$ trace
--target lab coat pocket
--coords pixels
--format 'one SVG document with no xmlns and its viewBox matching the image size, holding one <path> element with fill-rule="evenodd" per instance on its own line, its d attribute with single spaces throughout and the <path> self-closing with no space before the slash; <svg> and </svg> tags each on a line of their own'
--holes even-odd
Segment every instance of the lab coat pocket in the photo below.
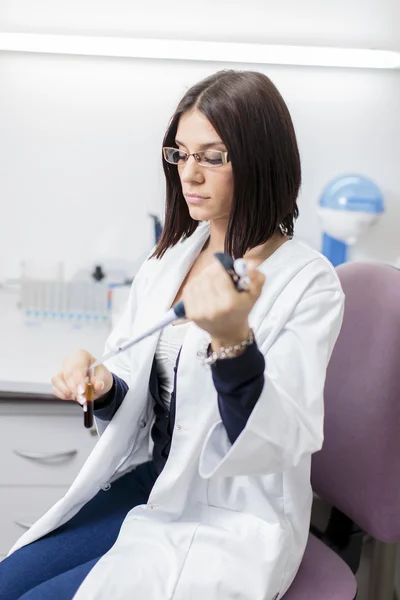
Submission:
<svg viewBox="0 0 400 600">
<path fill-rule="evenodd" d="M 261 520 L 270 522 L 278 520 L 280 514 L 285 521 L 284 512 L 283 481 L 281 472 L 265 475 L 243 475 L 231 477 L 221 477 L 217 475 L 212 476 L 208 481 L 207 496 L 208 505 L 211 506 L 222 508 L 241 513 L 248 513 L 260 518 Z"/>
<path fill-rule="evenodd" d="M 291 533 L 284 514 L 282 479 L 281 473 L 261 476 L 211 477 L 208 481 L 208 525 L 219 530 L 219 556 L 227 553 L 233 566 L 229 578 L 233 584 L 232 574 L 241 571 L 240 581 L 254 582 L 254 588 L 259 590 L 251 598 L 272 598 L 283 591 L 286 580 L 286 571 L 291 549 Z M 235 561 L 238 566 L 234 568 Z M 237 585 L 241 585 L 238 580 Z"/>
<path fill-rule="evenodd" d="M 177 589 L 176 600 L 190 599 L 197 600 L 205 598 L 212 600 L 235 598 L 242 600 L 270 600 L 278 598 L 283 585 L 288 553 L 287 533 L 281 529 L 278 523 L 266 523 L 254 515 L 233 511 L 218 507 L 209 506 L 207 524 L 201 524 L 197 530 L 185 564 L 185 572 L 180 581 Z M 190 596 L 189 589 L 196 591 Z"/>
</svg>

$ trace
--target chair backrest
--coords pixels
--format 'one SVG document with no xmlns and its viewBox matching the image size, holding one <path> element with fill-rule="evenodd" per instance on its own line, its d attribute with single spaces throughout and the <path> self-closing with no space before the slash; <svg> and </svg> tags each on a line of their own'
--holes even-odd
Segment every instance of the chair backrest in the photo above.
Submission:
<svg viewBox="0 0 400 600">
<path fill-rule="evenodd" d="M 363 529 L 381 541 L 390 542 L 400 541 L 400 271 L 387 265 L 366 263 L 347 263 L 337 269 L 346 296 L 343 325 L 328 368 L 325 390 L 325 438 L 322 451 L 314 455 L 312 466 L 312 484 L 316 493 L 348 516 Z"/>
</svg>

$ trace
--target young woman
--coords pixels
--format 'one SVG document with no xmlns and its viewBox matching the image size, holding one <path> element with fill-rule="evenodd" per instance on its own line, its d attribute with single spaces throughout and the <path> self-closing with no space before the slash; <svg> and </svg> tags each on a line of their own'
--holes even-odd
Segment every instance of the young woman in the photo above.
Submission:
<svg viewBox="0 0 400 600">
<path fill-rule="evenodd" d="M 307 540 L 312 496 L 310 484 L 311 454 L 321 448 L 323 437 L 323 390 L 327 365 L 341 325 L 344 297 L 334 269 L 320 254 L 292 238 L 301 176 L 299 155 L 291 118 L 282 97 L 268 78 L 257 72 L 221 71 L 192 87 L 180 102 L 164 138 L 163 159 L 166 181 L 165 227 L 159 243 L 134 280 L 126 310 L 107 344 L 107 350 L 142 331 L 180 299 L 184 301 L 188 321 L 175 323 L 97 369 L 92 381 L 96 391 L 95 412 L 100 439 L 67 494 L 18 541 L 0 568 L 1 600 L 125 599 L 146 600 L 274 600 L 283 596 L 297 572 Z M 66 360 L 53 382 L 54 395 L 83 402 L 83 385 L 86 369 L 96 359 L 82 349 Z M 249 265 L 250 291 L 239 293 L 213 253 L 223 251 L 245 259 Z"/>
</svg>

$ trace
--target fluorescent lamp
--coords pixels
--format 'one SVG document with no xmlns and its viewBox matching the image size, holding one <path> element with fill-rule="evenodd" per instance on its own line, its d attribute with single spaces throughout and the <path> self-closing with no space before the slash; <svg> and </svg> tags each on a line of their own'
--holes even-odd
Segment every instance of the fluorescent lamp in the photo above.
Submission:
<svg viewBox="0 0 400 600">
<path fill-rule="evenodd" d="M 254 43 L 222 42 L 131 38 L 15 33 L 2 32 L 0 36 L 0 50 L 18 52 L 42 53 L 93 56 L 182 60 L 194 60 L 210 62 L 266 64 L 309 66 L 370 68 L 393 69 L 400 68 L 400 52 L 382 50 L 329 47 L 277 45 Z"/>
</svg>

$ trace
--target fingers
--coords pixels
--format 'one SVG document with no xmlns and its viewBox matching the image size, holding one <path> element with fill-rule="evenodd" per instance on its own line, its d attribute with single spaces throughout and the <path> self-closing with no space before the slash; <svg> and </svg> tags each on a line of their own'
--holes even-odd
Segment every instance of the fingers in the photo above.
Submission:
<svg viewBox="0 0 400 600">
<path fill-rule="evenodd" d="M 89 353 L 84 350 L 79 350 L 73 355 L 64 359 L 61 371 L 51 379 L 53 386 L 52 391 L 54 395 L 62 400 L 76 400 L 81 404 L 85 403 L 86 382 L 90 365 L 94 363 L 96 359 Z M 94 395 L 94 399 L 107 392 L 112 387 L 113 381 L 112 374 L 104 366 L 100 366 L 95 373 L 90 372 L 90 380 L 93 387 Z"/>
<path fill-rule="evenodd" d="M 76 394 L 70 389 L 65 381 L 62 373 L 60 373 L 50 379 L 53 385 L 52 390 L 53 395 L 57 397 L 62 400 L 75 400 L 82 405 L 85 403 L 85 398 L 80 392 L 80 388 L 78 384 Z"/>
<path fill-rule="evenodd" d="M 215 276 L 215 270 L 212 269 L 193 279 L 185 288 L 183 296 L 187 318 L 195 322 L 199 319 L 212 319 L 218 312 L 220 308 L 224 306 L 224 292 L 219 285 L 218 279 Z"/>
<path fill-rule="evenodd" d="M 91 368 L 89 374 L 90 378 L 90 382 L 92 385 L 95 396 L 95 400 L 96 399 L 107 393 L 112 387 L 114 383 L 114 380 L 111 372 L 106 368 L 104 364 L 101 364 L 93 370 Z M 96 361 L 93 360 L 92 364 Z"/>
<path fill-rule="evenodd" d="M 100 393 L 104 390 L 105 386 L 105 385 L 104 381 L 94 376 L 92 376 L 90 380 L 91 383 L 95 392 L 96 393 Z"/>
<path fill-rule="evenodd" d="M 72 391 L 72 394 L 81 404 L 85 402 L 86 381 L 87 377 L 86 371 L 83 372 L 79 370 L 79 371 L 71 373 L 66 379 L 66 384 L 68 388 Z M 92 375 L 90 378 L 90 383 L 91 383 L 96 397 L 102 393 L 105 387 L 105 383 L 100 377 Z"/>
<path fill-rule="evenodd" d="M 249 311 L 261 294 L 265 280 L 265 276 L 257 270 L 254 261 L 244 261 L 248 274 L 245 278 L 247 282 L 245 294 L 238 294 L 230 276 L 219 261 L 215 258 L 215 262 L 208 266 L 203 272 L 188 283 L 184 291 L 183 300 L 185 304 L 187 317 L 191 320 L 206 319 L 213 320 L 224 313 L 229 312 L 240 306 L 247 307 Z"/>
<path fill-rule="evenodd" d="M 235 285 L 230 274 L 226 270 L 218 259 L 215 259 L 215 263 L 210 266 L 210 276 L 214 282 L 217 282 L 217 288 L 220 293 L 231 293 L 234 288 L 235 290 Z"/>
<path fill-rule="evenodd" d="M 85 387 L 81 384 L 76 385 L 76 393 L 75 395 L 64 381 L 61 374 L 52 378 L 51 381 L 53 383 L 52 392 L 55 396 L 62 400 L 75 400 L 82 405 L 85 403 Z M 104 390 L 105 384 L 104 382 L 92 376 L 91 382 L 96 395 L 100 394 Z"/>
<path fill-rule="evenodd" d="M 62 393 L 62 392 L 58 391 L 60 390 L 54 386 L 52 388 L 52 394 L 58 398 L 62 400 L 72 400 L 72 397 Z"/>
<path fill-rule="evenodd" d="M 81 396 L 85 393 L 85 389 L 86 371 L 81 368 L 66 370 L 64 373 L 64 379 L 65 383 L 71 392 L 74 398 Z"/>
<path fill-rule="evenodd" d="M 262 288 L 265 282 L 265 276 L 257 268 L 257 263 L 253 260 L 248 260 L 240 259 L 241 263 L 237 266 L 241 267 L 241 271 L 238 275 L 242 276 L 247 272 L 244 278 L 248 283 L 248 290 L 250 294 L 257 297 L 261 294 Z M 210 275 L 214 287 L 220 295 L 232 293 L 232 287 L 234 284 L 230 275 L 226 271 L 220 262 L 216 259 L 215 264 L 210 266 L 209 277 Z"/>
<path fill-rule="evenodd" d="M 232 293 L 233 281 L 220 262 L 216 258 L 216 264 L 211 265 L 209 273 L 211 280 L 211 285 L 221 298 L 224 293 L 226 300 Z M 252 260 L 243 260 L 244 266 L 241 267 L 248 271 L 245 278 L 247 283 L 246 290 L 253 299 L 258 299 L 261 294 L 263 286 L 265 282 L 265 275 L 256 268 L 257 264 Z M 216 267 L 214 271 L 214 266 Z"/>
<path fill-rule="evenodd" d="M 57 375 L 51 378 L 51 382 L 53 385 L 52 391 L 54 395 L 63 400 L 69 400 L 74 399 L 74 395 L 72 391 L 65 382 L 62 373 L 58 373 Z"/>
</svg>

